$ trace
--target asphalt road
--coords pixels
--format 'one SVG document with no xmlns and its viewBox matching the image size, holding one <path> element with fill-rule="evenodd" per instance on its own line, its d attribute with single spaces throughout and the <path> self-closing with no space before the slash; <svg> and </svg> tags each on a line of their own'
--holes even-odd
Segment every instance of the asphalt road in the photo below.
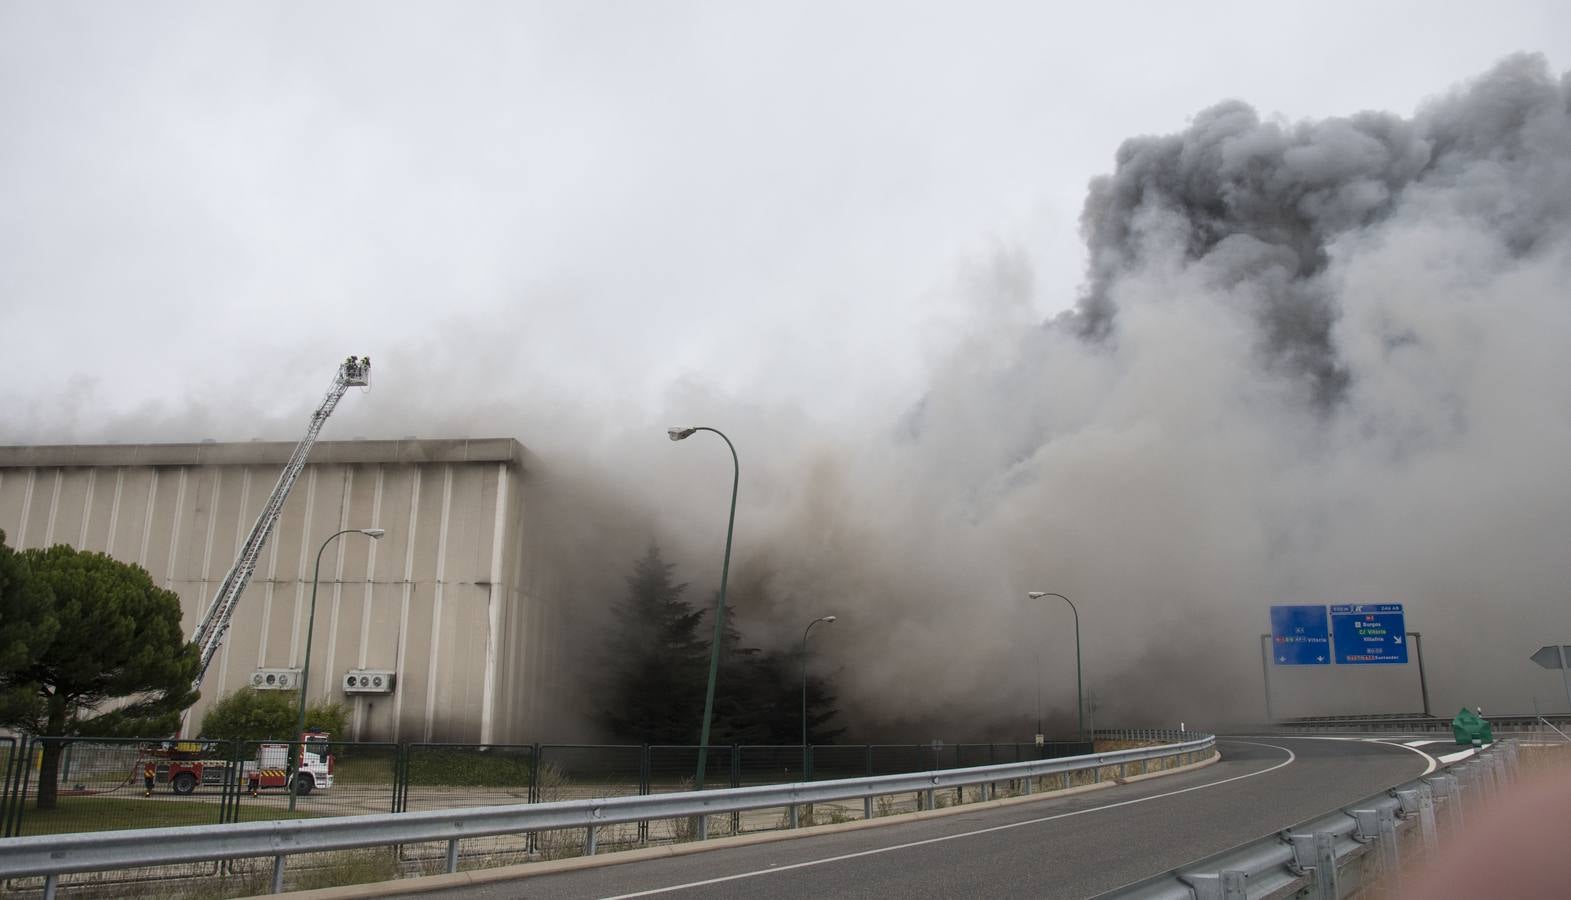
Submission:
<svg viewBox="0 0 1571 900">
<path fill-rule="evenodd" d="M 706 898 L 1082 898 L 1106 891 L 1278 830 L 1423 774 L 1430 762 L 1418 752 L 1389 742 L 1266 737 L 1220 739 L 1222 761 L 1203 769 L 1082 794 L 884 826 L 549 875 L 420 895 L 429 898 L 488 900 L 669 896 L 683 900 Z"/>
</svg>

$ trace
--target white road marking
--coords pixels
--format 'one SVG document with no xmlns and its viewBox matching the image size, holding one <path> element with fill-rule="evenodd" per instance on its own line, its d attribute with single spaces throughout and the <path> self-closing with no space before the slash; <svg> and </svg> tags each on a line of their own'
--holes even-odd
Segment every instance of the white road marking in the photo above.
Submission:
<svg viewBox="0 0 1571 900">
<path fill-rule="evenodd" d="M 1399 739 L 1391 738 L 1351 736 L 1299 735 L 1281 736 L 1293 740 L 1306 740 L 1339 741 L 1345 742 L 1354 741 L 1379 744 L 1411 751 L 1421 756 L 1427 761 L 1426 770 L 1417 777 L 1422 777 L 1431 773 L 1437 768 L 1440 763 L 1451 761 L 1446 757 L 1437 758 L 1421 750 L 1409 743 L 1400 743 Z"/>
<path fill-rule="evenodd" d="M 1371 743 L 1378 743 L 1407 750 L 1423 757 L 1428 762 L 1425 771 L 1419 777 L 1426 776 L 1434 771 L 1439 765 L 1437 758 L 1413 745 L 1408 743 L 1399 743 L 1395 741 L 1371 739 Z"/>
<path fill-rule="evenodd" d="M 1216 781 L 1155 795 L 1117 802 L 1095 807 L 911 842 L 782 866 L 778 866 L 698 881 L 607 897 L 602 900 L 625 900 L 699 887 L 874 855 L 1007 830 L 1170 797 L 1217 786 L 1271 772 L 1291 764 L 1296 760 L 1296 756 L 1288 747 L 1251 741 L 1228 740 L 1232 743 L 1240 743 L 1269 747 L 1285 752 L 1288 756 L 1287 760 L 1268 768 Z"/>
<path fill-rule="evenodd" d="M 1453 763 L 1469 757 L 1477 751 L 1473 748 L 1469 748 L 1455 753 L 1444 755 L 1439 757 L 1440 761 L 1447 764 Z"/>
<path fill-rule="evenodd" d="M 1411 747 L 1420 747 L 1442 742 L 1441 740 L 1435 739 L 1424 739 L 1405 742 L 1405 745 Z"/>
</svg>

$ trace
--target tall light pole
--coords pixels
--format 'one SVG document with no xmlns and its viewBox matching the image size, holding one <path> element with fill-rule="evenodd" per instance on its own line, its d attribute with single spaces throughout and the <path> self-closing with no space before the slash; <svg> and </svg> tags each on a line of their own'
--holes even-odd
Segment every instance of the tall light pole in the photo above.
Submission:
<svg viewBox="0 0 1571 900">
<path fill-rule="evenodd" d="M 814 625 L 821 623 L 834 623 L 837 619 L 836 615 L 827 615 L 814 620 L 806 626 L 802 642 L 801 661 L 802 679 L 801 708 L 803 767 L 803 780 L 807 780 L 808 742 L 807 691 L 807 643 L 808 635 Z"/>
<path fill-rule="evenodd" d="M 1082 681 L 1080 634 L 1077 608 L 1067 596 L 1052 592 L 1033 592 L 1027 594 L 1028 598 L 1035 600 L 1045 597 L 1055 597 L 1063 600 L 1071 607 L 1074 617 L 1077 682 L 1077 704 L 1078 732 L 1080 737 L 1084 737 L 1084 699 Z"/>
<path fill-rule="evenodd" d="M 716 429 L 704 426 L 691 427 L 674 427 L 668 429 L 668 437 L 673 441 L 681 441 L 699 431 L 708 431 L 716 434 L 725 441 L 733 457 L 734 471 L 733 484 L 720 588 L 716 606 L 710 665 L 699 745 L 695 790 L 702 790 L 704 786 L 707 752 L 723 633 L 726 591 L 739 481 L 739 463 L 734 446 L 727 436 Z"/>
<path fill-rule="evenodd" d="M 1040 648 L 1034 648 L 1035 669 L 1036 721 L 1036 732 L 1035 739 L 1039 747 L 1044 740 L 1041 693 L 1041 657 Z"/>
<path fill-rule="evenodd" d="M 314 613 L 318 589 L 321 558 L 328 545 L 339 536 L 351 533 L 359 533 L 378 540 L 385 534 L 385 530 L 378 528 L 341 530 L 327 537 L 323 542 L 316 557 L 310 606 L 308 616 L 308 629 L 300 680 L 300 691 L 297 723 L 290 762 L 291 776 L 287 783 L 289 795 L 288 809 L 295 810 L 298 787 L 296 783 L 300 765 L 303 761 L 304 745 L 303 734 L 305 726 L 308 681 L 311 647 L 314 628 Z"/>
</svg>

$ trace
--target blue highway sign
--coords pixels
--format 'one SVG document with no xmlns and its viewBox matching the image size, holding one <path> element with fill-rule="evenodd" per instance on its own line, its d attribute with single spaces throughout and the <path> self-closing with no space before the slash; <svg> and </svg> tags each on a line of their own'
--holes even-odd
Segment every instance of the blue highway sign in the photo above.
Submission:
<svg viewBox="0 0 1571 900">
<path fill-rule="evenodd" d="M 1331 663 L 1330 635 L 1327 620 L 1327 607 L 1323 605 L 1282 605 L 1270 607 L 1272 630 L 1272 655 L 1275 663 L 1281 665 L 1326 665 Z"/>
<path fill-rule="evenodd" d="M 1406 664 L 1408 660 L 1403 604 L 1355 604 L 1351 605 L 1331 605 L 1330 611 L 1337 664 Z"/>
</svg>

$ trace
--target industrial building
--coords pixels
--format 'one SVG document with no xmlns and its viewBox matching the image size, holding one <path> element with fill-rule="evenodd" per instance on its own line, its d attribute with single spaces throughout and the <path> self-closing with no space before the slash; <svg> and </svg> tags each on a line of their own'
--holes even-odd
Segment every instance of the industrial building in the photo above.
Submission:
<svg viewBox="0 0 1571 900">
<path fill-rule="evenodd" d="M 539 739 L 541 699 L 554 689 L 551 633 L 554 615 L 541 596 L 542 580 L 529 550 L 526 451 L 515 439 L 493 439 L 321 441 L 312 449 L 235 612 L 231 629 L 205 680 L 187 732 L 198 733 L 202 713 L 214 700 L 246 684 L 277 690 L 298 689 L 316 555 L 326 537 L 345 528 L 383 528 L 381 540 L 349 533 L 331 542 L 322 554 L 308 697 L 341 701 L 351 709 L 351 739 L 507 743 Z M 273 488 L 295 444 L 259 441 L 242 443 L 118 444 L 0 447 L 0 525 L 12 547 L 39 547 L 63 543 L 141 565 L 158 584 L 179 594 L 188 635 L 207 608 Z"/>
</svg>

